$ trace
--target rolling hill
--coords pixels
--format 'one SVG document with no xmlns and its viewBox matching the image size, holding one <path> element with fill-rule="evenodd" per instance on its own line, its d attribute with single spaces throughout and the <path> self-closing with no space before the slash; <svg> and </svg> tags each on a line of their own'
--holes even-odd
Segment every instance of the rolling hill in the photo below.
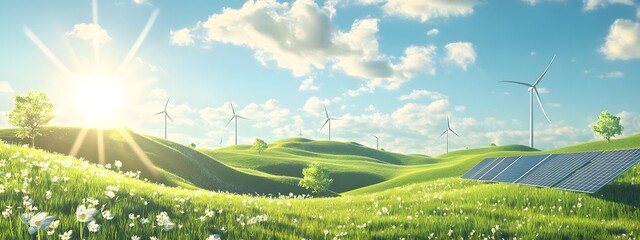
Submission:
<svg viewBox="0 0 640 240">
<path fill-rule="evenodd" d="M 65 155 L 70 153 L 78 136 L 86 135 L 74 156 L 83 158 L 91 162 L 104 165 L 119 160 L 123 162 L 122 171 L 140 171 L 141 178 L 146 178 L 153 182 L 160 183 L 171 186 L 193 187 L 211 190 L 226 191 L 240 193 L 274 194 L 291 192 L 296 194 L 309 193 L 306 189 L 297 186 L 298 180 L 294 178 L 260 174 L 251 174 L 237 170 L 219 162 L 189 147 L 169 141 L 149 136 L 140 135 L 124 129 L 112 130 L 85 129 L 68 127 L 47 127 L 44 135 L 36 138 L 36 144 L 38 148 Z M 23 144 L 27 143 L 15 138 L 14 129 L 2 129 L 0 133 L 0 138 L 8 142 Z M 101 163 L 99 141 L 104 143 L 104 157 Z M 138 154 L 135 149 L 139 149 Z"/>
<path fill-rule="evenodd" d="M 65 156 L 8 144 L 0 144 L 0 205 L 4 208 L 0 222 L 0 239 L 50 239 L 66 233 L 73 239 L 146 239 L 158 237 L 164 239 L 308 239 L 461 239 L 635 239 L 640 229 L 640 205 L 638 181 L 640 166 L 632 168 L 596 194 L 588 194 L 502 183 L 489 184 L 461 179 L 456 176 L 423 181 L 385 189 L 372 193 L 351 194 L 334 198 L 309 198 L 304 196 L 274 195 L 252 196 L 163 186 L 125 176 L 115 169 Z M 500 151 L 475 155 L 458 152 L 459 157 L 467 160 L 444 160 L 440 163 L 409 166 L 422 166 L 424 172 L 431 166 L 440 166 L 430 169 L 443 175 L 449 174 L 451 169 L 469 164 L 485 156 L 505 154 L 536 153 L 531 151 Z M 43 214 L 57 220 L 56 228 L 44 227 L 30 233 L 29 226 L 44 223 L 36 220 L 24 225 L 23 220 L 35 219 Z M 98 209 L 91 223 L 79 221 L 76 211 L 85 207 Z M 634 140 L 617 144 L 593 143 L 600 147 L 623 148 L 637 147 L 639 143 Z M 88 224 L 99 224 L 99 228 L 89 231 Z M 174 151 L 187 151 L 177 146 Z"/>
</svg>

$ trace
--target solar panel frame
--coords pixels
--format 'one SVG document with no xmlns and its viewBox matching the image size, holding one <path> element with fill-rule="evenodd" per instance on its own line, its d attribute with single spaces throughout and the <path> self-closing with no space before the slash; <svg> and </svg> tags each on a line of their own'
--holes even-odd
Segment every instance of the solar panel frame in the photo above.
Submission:
<svg viewBox="0 0 640 240">
<path fill-rule="evenodd" d="M 482 168 L 489 164 L 493 161 L 497 159 L 498 158 L 488 158 L 484 159 L 478 163 L 464 174 L 460 178 L 471 179 L 471 177 L 479 171 L 483 169 Z"/>
<path fill-rule="evenodd" d="M 497 182 L 513 183 L 523 177 L 527 173 L 533 169 L 539 164 L 544 161 L 552 155 L 547 153 L 546 155 L 542 155 L 522 156 L 515 161 L 501 172 L 492 179 L 492 181 Z"/>
<path fill-rule="evenodd" d="M 489 181 L 490 181 L 497 175 L 509 166 L 515 161 L 521 157 L 519 156 L 514 156 L 512 157 L 508 157 L 504 158 L 497 164 L 489 170 L 484 173 L 486 174 L 484 174 L 478 178 L 478 180 Z"/>
<path fill-rule="evenodd" d="M 602 153 L 599 151 L 597 152 L 585 152 L 562 154 L 554 154 L 546 160 L 527 173 L 521 178 L 514 183 L 543 187 L 551 187 L 555 185 L 577 170 L 588 164 L 590 160 Z"/>
<path fill-rule="evenodd" d="M 493 161 L 487 165 L 471 177 L 471 179 L 479 180 L 479 178 L 496 165 L 500 163 L 504 158 L 505 157 L 500 157 L 502 158 L 497 158 Z"/>
<path fill-rule="evenodd" d="M 576 171 L 571 175 L 564 179 L 552 187 L 567 190 L 581 192 L 592 193 L 596 192 L 608 183 L 633 166 L 640 162 L 640 149 L 632 149 L 630 150 L 626 150 L 608 151 L 603 153 L 592 159 L 590 163 L 582 168 Z"/>
</svg>

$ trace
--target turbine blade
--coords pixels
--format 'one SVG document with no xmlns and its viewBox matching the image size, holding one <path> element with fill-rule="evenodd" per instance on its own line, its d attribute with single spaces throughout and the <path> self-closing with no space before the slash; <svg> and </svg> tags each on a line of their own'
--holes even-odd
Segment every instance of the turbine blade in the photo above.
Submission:
<svg viewBox="0 0 640 240">
<path fill-rule="evenodd" d="M 175 123 L 172 119 L 168 113 L 168 112 L 165 111 L 166 116 L 170 119 L 168 120 L 171 120 L 172 123 Z"/>
<path fill-rule="evenodd" d="M 552 64 L 553 63 L 556 56 L 555 53 L 552 59 L 544 71 L 538 78 L 534 83 L 533 85 L 534 87 L 537 86 L 537 85 L 545 75 Z"/>
<path fill-rule="evenodd" d="M 233 115 L 236 115 L 235 110 L 231 101 L 230 100 L 230 104 L 232 109 Z"/>
<path fill-rule="evenodd" d="M 326 120 L 320 129 L 321 132 L 322 130 L 325 126 L 331 119 L 327 118 Z"/>
<path fill-rule="evenodd" d="M 323 104 L 324 110 L 325 110 L 326 118 L 329 119 L 329 115 L 327 109 L 326 110 L 326 106 L 327 105 Z"/>
<path fill-rule="evenodd" d="M 342 119 L 336 118 L 330 118 L 328 119 L 335 120 L 340 120 Z"/>
<path fill-rule="evenodd" d="M 542 103 L 541 99 L 537 90 L 537 88 L 532 88 L 534 89 L 537 100 L 541 108 L 544 115 L 548 121 L 550 124 L 551 122 L 547 115 Z"/>
<path fill-rule="evenodd" d="M 226 128 L 232 120 L 237 116 L 235 115 L 233 116 L 232 117 L 227 123 L 225 126 Z"/>
<path fill-rule="evenodd" d="M 448 130 L 450 131 L 455 135 L 459 137 L 459 136 L 453 129 L 449 128 Z"/>
<path fill-rule="evenodd" d="M 159 112 L 153 115 L 154 116 L 164 113 L 164 111 L 160 111 L 162 112 Z"/>
<path fill-rule="evenodd" d="M 170 98 L 168 98 L 165 105 L 164 110 L 165 111 L 166 111 Z"/>
<path fill-rule="evenodd" d="M 447 118 L 447 126 L 450 130 L 450 120 L 448 115 Z"/>
<path fill-rule="evenodd" d="M 449 129 L 448 129 L 444 131 L 439 137 L 443 136 L 448 130 L 449 132 Z"/>
<path fill-rule="evenodd" d="M 522 85 L 529 87 L 533 87 L 534 86 L 527 83 L 520 82 L 514 81 L 498 81 L 501 82 L 512 83 Z"/>
<path fill-rule="evenodd" d="M 251 120 L 247 118 L 242 116 L 236 115 L 236 117 L 247 120 Z"/>
<path fill-rule="evenodd" d="M 372 134 L 373 137 L 377 139 L 378 139 L 378 136 Z"/>
</svg>

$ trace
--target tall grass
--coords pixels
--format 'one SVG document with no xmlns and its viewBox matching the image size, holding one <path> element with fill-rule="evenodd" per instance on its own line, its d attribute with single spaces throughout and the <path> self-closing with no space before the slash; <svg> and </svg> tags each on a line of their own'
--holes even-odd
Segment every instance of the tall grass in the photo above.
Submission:
<svg viewBox="0 0 640 240">
<path fill-rule="evenodd" d="M 85 161 L 11 145 L 0 145 L 0 206 L 8 213 L 0 219 L 0 239 L 60 239 L 60 234 L 72 230 L 72 239 L 131 239 L 134 235 L 146 239 L 156 237 L 163 239 L 205 239 L 215 234 L 225 239 L 434 239 L 464 238 L 481 239 L 521 238 L 526 239 L 635 238 L 640 232 L 638 205 L 607 199 L 607 191 L 593 195 L 505 184 L 486 184 L 454 178 L 446 178 L 390 189 L 376 193 L 332 198 L 316 199 L 305 196 L 254 196 L 167 187 L 135 179 L 137 174 L 121 172 L 110 160 L 108 165 L 95 165 Z M 28 233 L 28 225 L 21 223 L 21 213 L 33 214 L 45 211 L 60 222 L 56 229 L 39 230 L 34 236 Z M 99 211 L 94 220 L 102 227 L 96 232 L 88 232 L 87 223 L 78 222 L 75 213 L 80 204 L 93 205 L 101 211 L 109 210 L 114 219 L 106 220 Z M 616 182 L 634 187 L 639 173 L 638 169 L 633 169 Z M 174 225 L 174 229 L 166 230 L 156 220 L 164 211 Z"/>
</svg>

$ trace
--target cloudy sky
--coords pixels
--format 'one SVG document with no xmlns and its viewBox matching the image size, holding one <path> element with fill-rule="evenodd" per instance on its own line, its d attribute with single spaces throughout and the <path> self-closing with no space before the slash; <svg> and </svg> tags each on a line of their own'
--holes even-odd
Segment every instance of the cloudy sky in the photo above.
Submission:
<svg viewBox="0 0 640 240">
<path fill-rule="evenodd" d="M 174 123 L 169 122 L 169 140 L 211 148 L 233 144 L 233 123 L 225 127 L 232 115 L 230 101 L 239 115 L 251 120 L 239 120 L 239 143 L 250 144 L 256 136 L 270 142 L 299 135 L 313 139 L 328 139 L 327 129 L 319 130 L 325 120 L 323 103 L 331 116 L 340 119 L 332 122 L 332 140 L 353 141 L 375 147 L 374 134 L 380 136 L 380 146 L 391 151 L 436 155 L 445 152 L 446 137 L 439 137 L 446 128 L 447 115 L 451 120 L 451 126 L 460 136 L 450 136 L 450 149 L 459 149 L 508 144 L 528 144 L 529 126 L 529 96 L 526 87 L 498 81 L 534 82 L 556 54 L 555 62 L 537 87 L 551 123 L 547 122 L 536 102 L 534 108 L 535 148 L 549 149 L 597 139 L 589 127 L 601 111 L 606 110 L 621 117 L 626 136 L 640 132 L 640 14 L 640 3 L 629 0 L 514 0 L 506 1 L 466 0 L 394 0 L 204 1 L 156 1 L 152 0 L 76 1 L 67 0 L 53 3 L 38 1 L 3 1 L 0 5 L 0 114 L 13 109 L 12 98 L 31 89 L 46 92 L 55 104 L 56 118 L 51 125 L 114 127 L 127 126 L 135 131 L 162 137 L 164 133 L 162 115 L 154 116 L 170 97 L 167 110 Z M 9 126 L 3 116 L 0 126 Z"/>
</svg>

